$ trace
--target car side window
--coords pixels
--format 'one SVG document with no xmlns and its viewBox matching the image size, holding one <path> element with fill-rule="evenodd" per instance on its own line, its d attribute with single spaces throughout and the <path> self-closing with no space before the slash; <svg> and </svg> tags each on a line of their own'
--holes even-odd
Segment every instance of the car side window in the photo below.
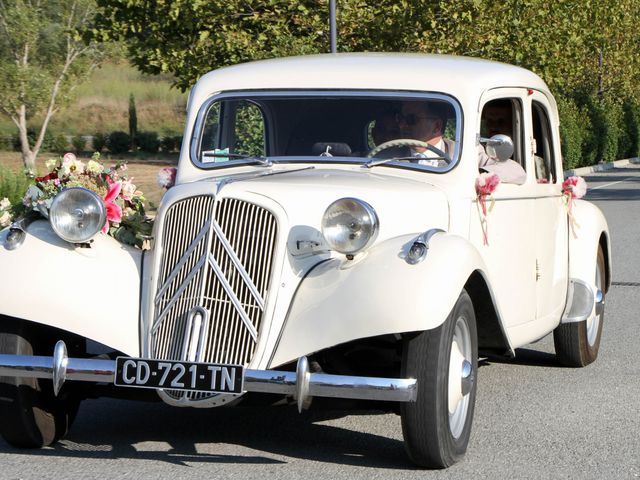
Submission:
<svg viewBox="0 0 640 480">
<path fill-rule="evenodd" d="M 508 136 L 512 139 L 514 146 L 514 151 L 512 159 L 525 169 L 525 158 L 523 146 L 523 111 L 521 99 L 516 98 L 502 98 L 488 101 L 483 108 L 481 116 L 481 120 L 480 133 L 482 137 L 489 138 L 497 134 L 503 134 Z"/>
<path fill-rule="evenodd" d="M 549 117 L 545 108 L 540 102 L 532 101 L 532 108 L 533 134 L 531 148 L 534 162 L 536 177 L 538 183 L 555 183 L 556 179 L 556 175 L 553 151 L 553 142 Z"/>
<path fill-rule="evenodd" d="M 265 123 L 261 109 L 255 103 L 245 100 L 225 100 L 212 103 L 206 114 L 204 121 L 203 132 L 200 151 L 219 151 L 218 153 L 228 153 L 253 156 L 264 156 L 266 151 L 265 136 Z M 210 160 L 216 162 L 227 161 L 229 157 L 219 156 Z"/>
</svg>

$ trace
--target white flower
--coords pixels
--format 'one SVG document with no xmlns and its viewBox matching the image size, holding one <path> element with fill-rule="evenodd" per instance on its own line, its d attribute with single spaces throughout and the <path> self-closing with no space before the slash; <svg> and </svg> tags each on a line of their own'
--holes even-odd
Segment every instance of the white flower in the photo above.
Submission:
<svg viewBox="0 0 640 480">
<path fill-rule="evenodd" d="M 84 172 L 85 167 L 84 163 L 78 160 L 75 155 L 71 153 L 68 153 L 63 156 L 62 169 L 63 175 L 67 176 L 73 174 L 78 175 Z"/>
<path fill-rule="evenodd" d="M 2 198 L 4 199 L 0 200 L 0 210 L 4 210 L 9 208 L 11 205 L 10 200 L 9 202 L 8 198 Z"/>
<path fill-rule="evenodd" d="M 0 215 L 0 228 L 3 228 L 9 225 L 10 225 L 12 218 L 9 212 L 7 211 L 6 211 Z"/>
<path fill-rule="evenodd" d="M 58 160 L 56 159 L 50 159 L 45 162 L 45 165 L 49 172 L 53 171 L 58 165 Z"/>
<path fill-rule="evenodd" d="M 127 180 L 122 182 L 122 186 L 121 193 L 122 197 L 126 200 L 131 200 L 135 194 L 136 190 L 137 187 L 130 181 L 132 180 Z"/>
<path fill-rule="evenodd" d="M 87 164 L 86 166 L 86 170 L 90 173 L 96 175 L 102 173 L 103 169 L 103 166 L 98 162 L 94 160 L 90 160 Z"/>
</svg>

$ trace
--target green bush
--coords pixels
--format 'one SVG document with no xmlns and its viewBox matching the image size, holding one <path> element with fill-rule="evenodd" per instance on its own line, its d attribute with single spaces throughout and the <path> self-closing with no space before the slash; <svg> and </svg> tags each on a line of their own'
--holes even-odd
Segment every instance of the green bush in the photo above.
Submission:
<svg viewBox="0 0 640 480">
<path fill-rule="evenodd" d="M 9 151 L 13 150 L 13 139 L 11 135 L 0 135 L 0 150 L 3 151 Z"/>
<path fill-rule="evenodd" d="M 22 204 L 22 199 L 28 188 L 31 182 L 31 180 L 22 172 L 16 172 L 0 165 L 0 199 L 4 198 L 8 198 L 10 202 L 14 205 Z"/>
<path fill-rule="evenodd" d="M 618 159 L 619 145 L 624 128 L 622 124 L 623 119 L 622 108 L 620 104 L 610 100 L 600 101 L 596 96 L 591 96 L 586 100 L 585 107 L 591 124 L 591 128 L 585 143 L 583 158 L 585 160 L 583 165 L 592 165 L 602 162 L 610 162 Z"/>
<path fill-rule="evenodd" d="M 69 146 L 68 139 L 64 134 L 59 134 L 54 137 L 52 141 L 50 151 L 63 155 L 65 153 L 69 150 Z"/>
<path fill-rule="evenodd" d="M 143 131 L 137 133 L 136 141 L 138 148 L 142 151 L 150 153 L 157 153 L 160 146 L 160 141 L 157 132 L 147 132 Z"/>
<path fill-rule="evenodd" d="M 47 130 L 44 135 L 43 142 L 41 146 L 40 151 L 52 151 L 52 146 L 54 137 L 51 132 Z M 29 140 L 31 147 L 33 147 L 36 141 L 37 136 L 39 132 L 39 129 L 37 130 L 29 128 L 27 131 L 27 136 Z M 13 147 L 14 151 L 21 151 L 21 147 L 19 135 L 17 132 L 13 137 Z"/>
<path fill-rule="evenodd" d="M 163 152 L 167 152 L 168 153 L 172 152 L 176 150 L 176 145 L 175 138 L 176 137 L 167 135 L 168 136 L 164 136 L 161 140 L 161 148 Z"/>
<path fill-rule="evenodd" d="M 628 99 L 623 105 L 623 124 L 624 128 L 622 130 L 623 134 L 620 140 L 618 155 L 619 159 L 638 157 L 640 156 L 640 104 L 632 100 Z"/>
<path fill-rule="evenodd" d="M 110 152 L 114 154 L 120 154 L 128 152 L 131 142 L 130 136 L 126 132 L 122 131 L 115 131 L 110 133 L 107 141 L 107 146 Z"/>
<path fill-rule="evenodd" d="M 575 101 L 571 99 L 558 96 L 557 101 L 560 118 L 560 132 L 561 148 L 563 156 L 563 165 L 565 169 L 572 169 L 584 164 L 583 151 L 584 144 L 590 133 L 590 123 L 585 111 L 577 106 Z"/>
<path fill-rule="evenodd" d="M 182 146 L 182 142 L 183 138 L 182 135 L 178 135 L 173 137 L 176 151 L 180 151 Z"/>
<path fill-rule="evenodd" d="M 72 142 L 73 148 L 76 153 L 80 153 L 84 151 L 85 150 L 86 142 L 85 138 L 81 135 L 77 135 L 72 138 Z"/>
<path fill-rule="evenodd" d="M 105 147 L 107 143 L 108 138 L 106 134 L 99 132 L 97 132 L 93 135 L 92 140 L 92 147 L 95 152 L 101 152 Z"/>
</svg>

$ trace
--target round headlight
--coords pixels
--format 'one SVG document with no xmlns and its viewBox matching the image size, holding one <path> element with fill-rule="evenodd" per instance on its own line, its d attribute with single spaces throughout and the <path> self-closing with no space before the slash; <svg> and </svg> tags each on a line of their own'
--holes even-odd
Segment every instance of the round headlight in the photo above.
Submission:
<svg viewBox="0 0 640 480">
<path fill-rule="evenodd" d="M 332 203 L 324 213 L 322 221 L 322 233 L 329 246 L 333 249 L 341 253 L 352 255 L 364 249 L 372 243 L 377 234 L 379 225 L 377 216 L 374 209 L 363 201 L 353 198 L 343 198 Z"/>
<path fill-rule="evenodd" d="M 63 190 L 55 197 L 50 207 L 49 216 L 51 225 L 56 234 L 64 240 L 73 243 L 82 243 L 86 242 L 96 235 L 104 226 L 106 221 L 106 211 L 103 201 L 98 195 L 91 191 L 83 188 L 75 187 Z"/>
</svg>

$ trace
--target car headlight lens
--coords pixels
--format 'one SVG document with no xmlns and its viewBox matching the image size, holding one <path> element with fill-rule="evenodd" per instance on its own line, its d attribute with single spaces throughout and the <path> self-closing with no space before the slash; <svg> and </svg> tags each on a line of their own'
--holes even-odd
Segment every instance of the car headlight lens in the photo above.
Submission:
<svg viewBox="0 0 640 480">
<path fill-rule="evenodd" d="M 375 210 L 365 202 L 354 198 L 343 198 L 332 203 L 324 213 L 322 221 L 322 233 L 329 246 L 333 249 L 341 253 L 352 255 L 364 249 L 371 244 L 377 235 L 379 224 Z"/>
<path fill-rule="evenodd" d="M 97 234 L 104 226 L 106 221 L 106 211 L 103 201 L 98 195 L 91 191 L 83 188 L 75 187 L 65 189 L 54 198 L 49 211 L 49 217 L 52 228 L 63 240 L 73 243 L 85 243 Z"/>
</svg>

